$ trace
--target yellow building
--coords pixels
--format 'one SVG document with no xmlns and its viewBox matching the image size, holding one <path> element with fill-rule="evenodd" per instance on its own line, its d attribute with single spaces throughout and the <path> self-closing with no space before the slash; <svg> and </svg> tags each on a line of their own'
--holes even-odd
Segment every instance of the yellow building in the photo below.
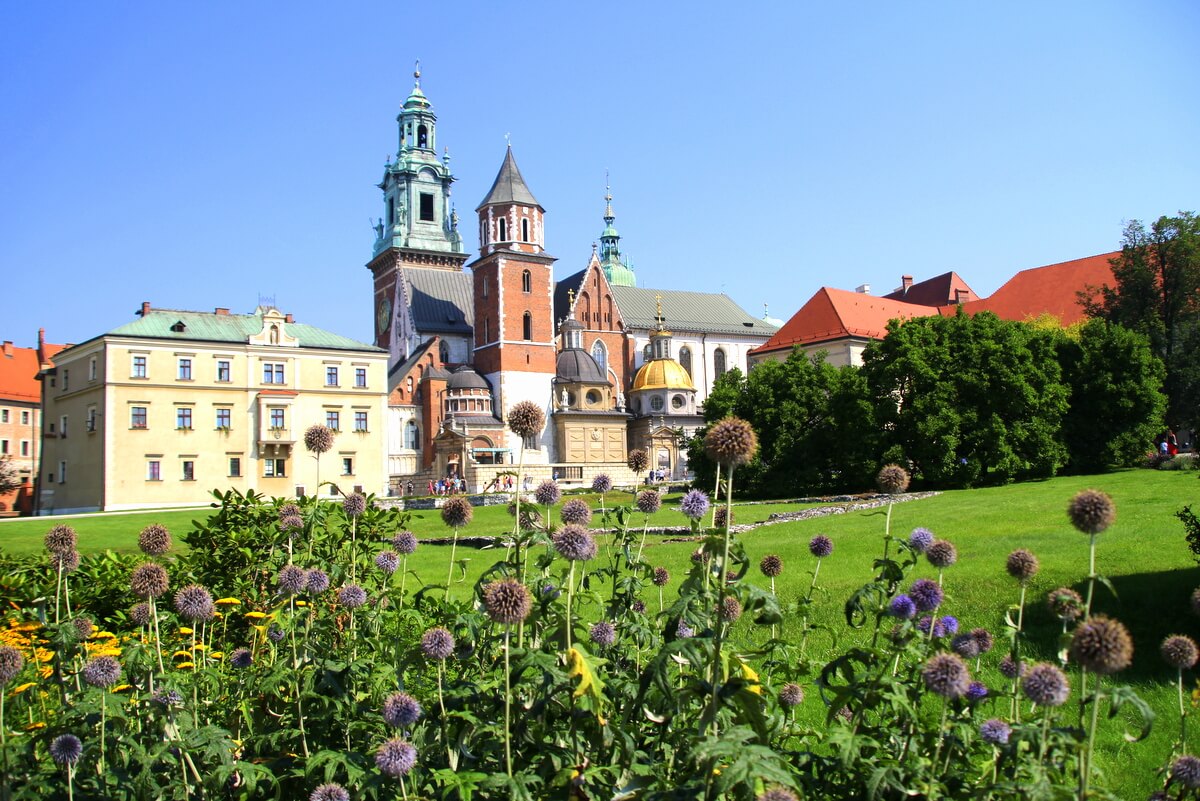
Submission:
<svg viewBox="0 0 1200 801">
<path fill-rule="evenodd" d="M 272 496 L 310 494 L 333 495 L 332 481 L 342 490 L 385 493 L 387 482 L 384 427 L 386 423 L 387 351 L 297 322 L 273 308 L 257 308 L 253 315 L 157 309 L 144 302 L 137 320 L 58 353 L 53 368 L 43 372 L 43 453 L 39 513 L 205 505 L 214 489 L 252 490 Z M 304 446 L 304 430 L 319 423 L 336 431 L 332 448 L 317 460 Z"/>
</svg>

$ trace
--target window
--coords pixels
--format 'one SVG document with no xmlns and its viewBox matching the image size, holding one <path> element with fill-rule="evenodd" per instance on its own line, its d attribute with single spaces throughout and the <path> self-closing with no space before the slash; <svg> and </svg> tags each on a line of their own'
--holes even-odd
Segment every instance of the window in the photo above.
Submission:
<svg viewBox="0 0 1200 801">
<path fill-rule="evenodd" d="M 0 423 L 10 423 L 10 409 L 4 409 L 0 411 Z"/>
<path fill-rule="evenodd" d="M 284 384 L 284 364 L 280 363 L 263 363 L 263 383 L 268 384 Z"/>
<path fill-rule="evenodd" d="M 727 371 L 726 363 L 726 356 L 724 350 L 719 348 L 714 351 L 714 374 L 717 379 Z"/>
<path fill-rule="evenodd" d="M 504 242 L 508 240 L 507 225 L 506 219 L 500 218 L 498 222 L 498 232 L 499 234 L 498 241 Z"/>
<path fill-rule="evenodd" d="M 682 346 L 679 352 L 679 361 L 682 367 L 683 367 L 690 377 L 694 377 L 692 371 L 692 355 L 690 349 L 686 346 Z"/>
<path fill-rule="evenodd" d="M 643 361 L 647 362 L 651 360 L 651 348 L 650 344 L 646 344 L 643 350 Z"/>
<path fill-rule="evenodd" d="M 161 462 L 158 460 L 148 460 L 147 465 L 147 473 L 146 477 L 148 481 L 161 481 Z"/>
<path fill-rule="evenodd" d="M 216 427 L 219 429 L 231 429 L 231 408 L 218 408 L 215 410 L 216 420 Z"/>
<path fill-rule="evenodd" d="M 89 364 L 89 380 L 92 381 L 96 380 L 97 376 L 97 360 L 95 357 L 91 357 Z"/>
<path fill-rule="evenodd" d="M 360 367 L 355 369 L 355 387 L 360 388 L 367 388 L 367 369 Z"/>
<path fill-rule="evenodd" d="M 521 222 L 521 237 L 522 241 L 527 242 L 529 241 L 529 221 L 527 218 L 523 218 Z"/>
<path fill-rule="evenodd" d="M 336 432 L 340 429 L 340 413 L 337 411 L 326 411 L 326 426 L 330 429 Z"/>
<path fill-rule="evenodd" d="M 286 477 L 286 459 L 266 459 L 264 462 L 264 477 Z"/>
<path fill-rule="evenodd" d="M 227 360 L 221 360 L 217 362 L 216 381 L 219 382 L 231 382 L 231 363 Z"/>
<path fill-rule="evenodd" d="M 21 416 L 21 421 L 22 425 L 28 425 L 30 420 L 30 416 L 28 411 L 22 411 Z"/>
<path fill-rule="evenodd" d="M 192 380 L 192 360 L 189 358 L 180 358 L 178 361 L 178 369 L 177 380 Z"/>
<path fill-rule="evenodd" d="M 141 406 L 132 406 L 131 410 L 130 427 L 134 429 L 146 429 L 148 420 L 147 407 Z"/>
<path fill-rule="evenodd" d="M 326 386 L 338 386 L 338 366 L 326 366 Z"/>
<path fill-rule="evenodd" d="M 650 405 L 653 411 L 658 412 L 663 410 L 665 404 L 663 399 L 661 396 L 655 395 L 650 399 Z"/>
<path fill-rule="evenodd" d="M 342 470 L 341 475 L 346 476 L 351 476 L 354 474 L 353 465 L 353 457 L 342 457 Z"/>
<path fill-rule="evenodd" d="M 450 349 L 448 343 L 444 340 L 439 343 L 439 357 L 443 365 L 444 365 L 450 362 Z"/>
<path fill-rule="evenodd" d="M 409 420 L 405 425 L 404 443 L 406 448 L 415 450 L 420 448 L 419 437 L 419 430 L 415 421 Z"/>
<path fill-rule="evenodd" d="M 526 449 L 534 450 L 538 449 L 537 435 L 536 434 L 530 435 L 523 438 L 523 447 Z"/>
<path fill-rule="evenodd" d="M 285 417 L 283 408 L 276 407 L 269 410 L 270 427 L 273 429 L 281 429 L 285 427 Z"/>
<path fill-rule="evenodd" d="M 531 274 L 529 270 L 524 270 L 522 274 L 522 289 L 524 293 L 531 293 Z"/>
<path fill-rule="evenodd" d="M 417 131 L 417 148 L 429 148 L 428 139 L 428 129 L 424 124 L 418 126 Z"/>
<path fill-rule="evenodd" d="M 60 438 L 66 439 L 68 430 L 68 417 L 64 415 L 60 417 Z"/>
<path fill-rule="evenodd" d="M 587 403 L 594 406 L 598 404 L 602 401 L 602 395 L 597 389 L 589 389 L 586 394 Z"/>
<path fill-rule="evenodd" d="M 357 432 L 364 432 L 368 431 L 368 413 L 365 411 L 356 411 L 354 414 L 354 430 Z"/>
<path fill-rule="evenodd" d="M 63 369 L 63 382 L 62 389 L 64 392 L 68 390 L 69 378 L 69 370 Z"/>
<path fill-rule="evenodd" d="M 9 452 L 9 440 L 5 439 L 0 441 L 0 455 L 7 455 Z"/>
<path fill-rule="evenodd" d="M 131 378 L 147 378 L 147 357 L 135 355 L 132 360 L 132 369 Z"/>
<path fill-rule="evenodd" d="M 176 428 L 182 430 L 190 430 L 192 427 L 192 408 L 188 407 L 181 407 L 177 409 L 177 423 Z"/>
<path fill-rule="evenodd" d="M 532 317 L 530 312 L 526 311 L 523 316 L 523 339 L 527 341 L 532 341 Z"/>
<path fill-rule="evenodd" d="M 92 406 L 87 408 L 86 423 L 86 430 L 93 433 L 96 429 L 96 420 L 97 414 L 96 407 Z"/>
<path fill-rule="evenodd" d="M 241 461 L 240 457 L 230 457 L 229 462 L 228 473 L 229 477 L 241 477 Z"/>
<path fill-rule="evenodd" d="M 30 444 L 28 440 L 22 440 L 20 450 L 21 456 L 25 457 L 29 456 Z"/>
<path fill-rule="evenodd" d="M 60 461 L 58 469 L 58 483 L 66 483 L 67 477 L 67 461 Z"/>
<path fill-rule="evenodd" d="M 676 394 L 672 398 L 672 407 L 677 410 L 679 410 L 683 408 L 686 402 L 683 395 Z"/>
<path fill-rule="evenodd" d="M 434 207 L 434 196 L 430 193 L 420 193 L 419 200 L 419 219 L 422 221 L 435 221 Z"/>
<path fill-rule="evenodd" d="M 487 298 L 489 294 L 489 281 L 485 276 L 482 281 L 482 297 Z"/>
<path fill-rule="evenodd" d="M 594 343 L 591 354 L 599 367 L 602 374 L 606 374 L 607 368 L 607 357 L 605 348 L 602 341 L 598 340 Z"/>
<path fill-rule="evenodd" d="M 194 460 L 182 460 L 182 481 L 194 481 L 195 479 Z"/>
</svg>

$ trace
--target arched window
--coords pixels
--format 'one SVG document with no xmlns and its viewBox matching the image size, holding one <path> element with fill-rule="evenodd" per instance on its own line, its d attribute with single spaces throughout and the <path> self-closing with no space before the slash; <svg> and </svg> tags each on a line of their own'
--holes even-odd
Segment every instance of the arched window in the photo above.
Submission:
<svg viewBox="0 0 1200 801">
<path fill-rule="evenodd" d="M 529 270 L 524 270 L 522 274 L 522 291 L 526 293 L 531 293 L 531 274 Z"/>
<path fill-rule="evenodd" d="M 417 147 L 422 148 L 426 148 L 428 145 L 428 132 L 425 125 L 419 125 L 417 131 Z"/>
<path fill-rule="evenodd" d="M 606 326 L 610 331 L 612 328 L 612 318 L 613 304 L 611 296 L 607 295 L 605 297 L 605 321 Z"/>
<path fill-rule="evenodd" d="M 412 395 L 414 387 L 414 383 L 413 378 L 409 376 L 406 382 L 407 390 L 410 396 Z"/>
<path fill-rule="evenodd" d="M 521 222 L 521 237 L 522 241 L 527 242 L 529 241 L 529 221 L 527 218 L 523 218 Z"/>
<path fill-rule="evenodd" d="M 485 344 L 491 341 L 490 334 L 490 318 L 484 317 L 483 338 L 481 344 Z"/>
<path fill-rule="evenodd" d="M 592 347 L 591 354 L 596 363 L 600 368 L 602 375 L 606 375 L 607 371 L 607 356 L 605 346 L 601 340 L 596 340 Z"/>
<path fill-rule="evenodd" d="M 406 425 L 404 439 L 405 447 L 414 450 L 419 448 L 419 430 L 417 425 L 414 420 L 409 420 Z"/>
<path fill-rule="evenodd" d="M 439 343 L 439 356 L 443 364 L 450 362 L 450 351 L 448 343 L 444 340 Z"/>
<path fill-rule="evenodd" d="M 717 379 L 727 371 L 726 362 L 726 355 L 723 349 L 717 348 L 714 352 L 714 374 Z"/>
<path fill-rule="evenodd" d="M 395 211 L 395 200 L 392 196 L 387 199 L 387 223 L 389 226 L 395 224 L 397 221 Z"/>
<path fill-rule="evenodd" d="M 530 312 L 526 311 L 523 316 L 523 339 L 529 341 L 533 340 L 532 331 L 532 317 Z"/>
<path fill-rule="evenodd" d="M 500 218 L 498 228 L 498 241 L 507 241 L 508 238 L 507 233 L 507 220 L 504 218 Z"/>
<path fill-rule="evenodd" d="M 650 361 L 652 353 L 650 344 L 646 344 L 643 350 L 643 361 L 646 362 Z"/>
<path fill-rule="evenodd" d="M 692 369 L 692 355 L 689 347 L 683 345 L 679 352 L 679 361 L 681 365 L 687 372 L 689 376 L 693 376 Z"/>
</svg>

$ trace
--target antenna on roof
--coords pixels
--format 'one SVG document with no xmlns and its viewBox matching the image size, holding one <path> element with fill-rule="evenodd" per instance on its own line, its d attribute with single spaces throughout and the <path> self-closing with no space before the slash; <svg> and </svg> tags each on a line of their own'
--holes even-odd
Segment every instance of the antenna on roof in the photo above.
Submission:
<svg viewBox="0 0 1200 801">
<path fill-rule="evenodd" d="M 259 293 L 258 298 L 258 305 L 270 308 L 276 308 L 276 299 L 274 295 L 270 295 L 270 296 Z"/>
</svg>

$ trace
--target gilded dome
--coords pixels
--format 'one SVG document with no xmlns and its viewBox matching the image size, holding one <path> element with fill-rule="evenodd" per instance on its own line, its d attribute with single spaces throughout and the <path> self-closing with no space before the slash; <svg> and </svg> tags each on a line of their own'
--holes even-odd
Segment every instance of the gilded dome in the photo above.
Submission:
<svg viewBox="0 0 1200 801">
<path fill-rule="evenodd" d="M 676 361 L 672 359 L 657 359 L 646 363 L 640 368 L 634 380 L 631 391 L 662 389 L 678 389 L 695 390 L 694 383 L 685 369 Z"/>
</svg>

